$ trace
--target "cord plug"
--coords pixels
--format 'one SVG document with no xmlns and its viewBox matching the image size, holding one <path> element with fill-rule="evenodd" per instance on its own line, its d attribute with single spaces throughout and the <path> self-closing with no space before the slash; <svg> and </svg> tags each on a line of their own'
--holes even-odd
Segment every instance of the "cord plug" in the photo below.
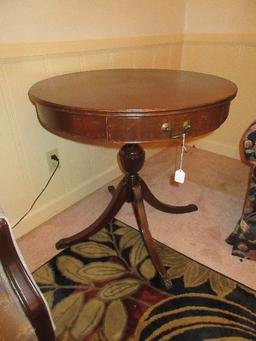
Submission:
<svg viewBox="0 0 256 341">
<path fill-rule="evenodd" d="M 56 154 L 52 154 L 54 155 L 51 155 L 51 159 L 56 161 L 59 162 L 59 159 Z"/>
</svg>

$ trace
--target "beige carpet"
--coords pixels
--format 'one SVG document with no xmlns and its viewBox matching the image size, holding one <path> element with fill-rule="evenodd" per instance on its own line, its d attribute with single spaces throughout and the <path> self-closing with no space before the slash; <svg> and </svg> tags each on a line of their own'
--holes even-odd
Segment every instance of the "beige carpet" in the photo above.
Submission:
<svg viewBox="0 0 256 341">
<path fill-rule="evenodd" d="M 174 173 L 174 166 L 177 154 L 174 146 L 164 150 L 147 161 L 146 165 L 141 174 L 153 192 L 160 200 L 176 205 L 182 205 L 192 203 L 197 204 L 199 208 L 198 212 L 181 215 L 173 215 L 160 212 L 146 205 L 150 227 L 154 238 L 189 257 L 249 287 L 256 289 L 255 273 L 256 262 L 247 260 L 241 262 L 238 257 L 231 256 L 231 247 L 225 243 L 225 238 L 233 229 L 241 213 L 247 182 L 249 168 L 239 161 L 219 155 L 194 148 L 189 148 L 185 156 L 184 168 L 186 172 L 186 180 L 184 185 L 176 185 L 170 184 L 170 175 Z M 54 246 L 57 240 L 79 231 L 92 222 L 99 215 L 110 200 L 110 196 L 105 186 L 75 205 L 50 220 L 19 240 L 19 245 L 29 268 L 33 271 L 52 257 L 57 251 Z M 131 225 L 136 226 L 130 205 L 126 204 L 116 217 Z"/>
</svg>

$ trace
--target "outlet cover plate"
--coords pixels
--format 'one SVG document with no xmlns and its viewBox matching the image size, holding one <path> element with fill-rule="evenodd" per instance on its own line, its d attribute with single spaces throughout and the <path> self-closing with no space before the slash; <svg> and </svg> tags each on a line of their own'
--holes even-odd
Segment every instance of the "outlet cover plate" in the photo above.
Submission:
<svg viewBox="0 0 256 341">
<path fill-rule="evenodd" d="M 49 150 L 46 154 L 47 161 L 49 170 L 49 172 L 53 172 L 55 169 L 57 165 L 57 161 L 52 159 L 51 160 L 51 156 L 55 154 L 59 159 L 58 149 L 56 147 L 55 149 Z"/>
</svg>

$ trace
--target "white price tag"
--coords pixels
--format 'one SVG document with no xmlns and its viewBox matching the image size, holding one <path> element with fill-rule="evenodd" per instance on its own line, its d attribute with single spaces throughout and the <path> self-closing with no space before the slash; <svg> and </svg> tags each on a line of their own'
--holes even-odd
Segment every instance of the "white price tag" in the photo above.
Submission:
<svg viewBox="0 0 256 341">
<path fill-rule="evenodd" d="M 185 173 L 182 169 L 178 169 L 177 171 L 176 169 L 174 180 L 179 183 L 184 183 L 185 179 Z"/>
</svg>

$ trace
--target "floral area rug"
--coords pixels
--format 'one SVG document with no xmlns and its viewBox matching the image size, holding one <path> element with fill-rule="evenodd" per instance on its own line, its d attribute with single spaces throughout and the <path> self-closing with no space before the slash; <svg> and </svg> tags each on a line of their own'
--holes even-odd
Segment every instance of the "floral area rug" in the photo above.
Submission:
<svg viewBox="0 0 256 341">
<path fill-rule="evenodd" d="M 235 341 L 256 340 L 256 293 L 221 275 L 199 264 L 163 245 L 156 242 L 158 252 L 172 279 L 172 287 L 167 291 L 162 284 L 160 279 L 153 266 L 138 231 L 119 221 L 115 220 L 85 242 L 73 246 L 63 251 L 34 273 L 34 277 L 49 304 L 56 327 L 57 341 L 89 340 L 94 341 L 114 341 L 125 340 L 132 341 L 161 340 L 198 341 L 203 340 L 214 341 Z"/>
</svg>

